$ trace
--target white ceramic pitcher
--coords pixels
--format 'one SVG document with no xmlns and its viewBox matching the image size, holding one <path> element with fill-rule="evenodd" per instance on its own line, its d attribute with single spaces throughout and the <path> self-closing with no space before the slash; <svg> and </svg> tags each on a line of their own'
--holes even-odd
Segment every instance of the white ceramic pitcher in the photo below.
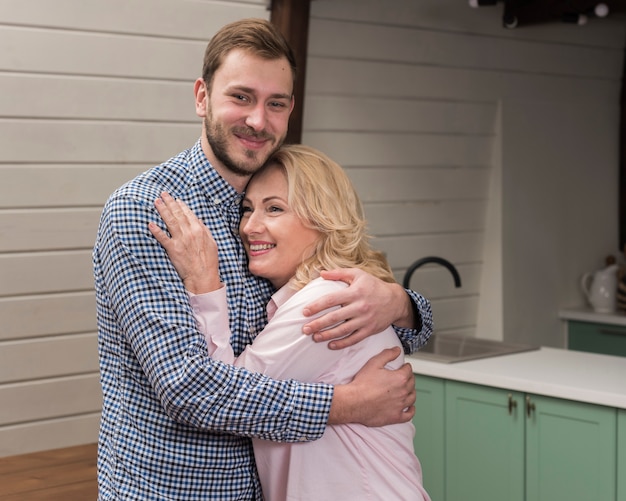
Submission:
<svg viewBox="0 0 626 501">
<path fill-rule="evenodd" d="M 587 272 L 582 276 L 581 283 L 582 290 L 593 309 L 597 312 L 604 313 L 610 313 L 616 311 L 617 279 L 618 264 L 613 264 L 592 274 Z"/>
</svg>

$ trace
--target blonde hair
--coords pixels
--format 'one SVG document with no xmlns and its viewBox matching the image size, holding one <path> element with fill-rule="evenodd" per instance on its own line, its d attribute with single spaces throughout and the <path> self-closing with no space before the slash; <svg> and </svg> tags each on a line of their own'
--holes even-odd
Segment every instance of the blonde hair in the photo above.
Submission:
<svg viewBox="0 0 626 501">
<path fill-rule="evenodd" d="M 264 168 L 275 166 L 281 167 L 286 176 L 288 184 L 288 202 L 290 207 L 306 225 L 319 231 L 321 235 L 312 256 L 301 263 L 290 283 L 292 287 L 299 289 L 318 276 L 321 270 L 357 267 L 387 282 L 395 282 L 394 276 L 384 255 L 370 246 L 370 237 L 366 232 L 366 223 L 361 202 L 349 178 L 341 166 L 321 152 L 308 146 L 293 144 L 283 146 L 269 158 Z"/>
</svg>

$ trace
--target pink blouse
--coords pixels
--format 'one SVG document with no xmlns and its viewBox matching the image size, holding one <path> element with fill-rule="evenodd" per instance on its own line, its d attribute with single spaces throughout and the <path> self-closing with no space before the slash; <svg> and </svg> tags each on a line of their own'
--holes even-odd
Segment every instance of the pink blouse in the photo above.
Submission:
<svg viewBox="0 0 626 501">
<path fill-rule="evenodd" d="M 411 422 L 375 428 L 357 424 L 329 425 L 321 439 L 312 442 L 284 443 L 253 439 L 255 457 L 264 495 L 267 501 L 340 499 L 357 501 L 376 500 L 431 501 L 422 484 L 421 466 L 413 450 L 414 427 Z M 204 333 L 211 357 L 264 374 L 276 379 L 294 379 L 307 382 L 322 382 L 332 384 L 347 384 L 366 362 L 385 348 L 401 345 L 392 327 L 343 350 L 330 350 L 325 343 L 317 343 L 302 333 L 302 326 L 310 320 L 302 315 L 303 307 L 321 296 L 347 286 L 343 282 L 329 281 L 318 278 L 297 292 L 286 286 L 277 291 L 267 306 L 269 323 L 239 357 L 235 357 L 229 343 L 228 316 L 225 287 L 207 294 L 189 296 L 200 330 Z M 402 354 L 387 367 L 398 368 L 405 362 Z"/>
</svg>

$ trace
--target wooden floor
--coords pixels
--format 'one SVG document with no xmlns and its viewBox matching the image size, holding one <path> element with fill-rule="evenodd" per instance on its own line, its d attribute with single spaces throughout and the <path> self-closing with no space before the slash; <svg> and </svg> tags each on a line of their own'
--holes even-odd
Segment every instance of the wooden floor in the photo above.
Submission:
<svg viewBox="0 0 626 501">
<path fill-rule="evenodd" d="M 97 497 L 96 463 L 97 457 L 97 444 L 92 444 L 15 456 L 0 458 L 0 501 L 96 501 Z"/>
</svg>

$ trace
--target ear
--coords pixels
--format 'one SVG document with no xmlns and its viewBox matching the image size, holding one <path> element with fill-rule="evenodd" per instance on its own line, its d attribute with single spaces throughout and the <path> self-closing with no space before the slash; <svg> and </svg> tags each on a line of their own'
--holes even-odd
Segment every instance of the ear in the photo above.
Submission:
<svg viewBox="0 0 626 501">
<path fill-rule="evenodd" d="M 208 90 L 206 84 L 202 78 L 198 78 L 195 82 L 194 86 L 195 104 L 195 109 L 197 116 L 202 118 L 206 116 L 206 112 L 208 99 Z"/>
</svg>

